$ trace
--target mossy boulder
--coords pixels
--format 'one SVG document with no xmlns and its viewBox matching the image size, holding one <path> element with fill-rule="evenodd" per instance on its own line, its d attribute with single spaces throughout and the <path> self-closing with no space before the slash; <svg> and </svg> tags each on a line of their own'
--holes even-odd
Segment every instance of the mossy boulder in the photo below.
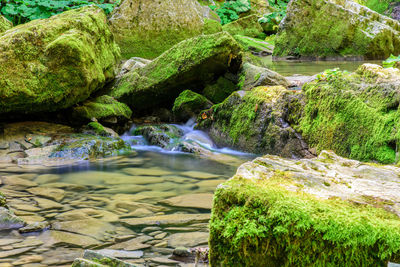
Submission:
<svg viewBox="0 0 400 267">
<path fill-rule="evenodd" d="M 315 159 L 292 160 L 271 156 L 261 157 L 240 166 L 235 176 L 217 188 L 214 199 L 210 224 L 210 265 L 215 266 L 387 266 L 387 261 L 400 262 L 400 256 L 400 194 L 399 180 L 400 168 L 368 164 L 339 157 L 333 153 L 324 151 Z"/>
<path fill-rule="evenodd" d="M 149 58 L 154 58 L 181 41 L 201 34 L 205 29 L 207 33 L 214 30 L 216 25 L 209 21 L 204 22 L 204 14 L 207 14 L 202 6 L 195 0 L 157 1 L 125 0 L 113 12 L 109 20 L 111 27 L 117 41 L 121 48 L 122 54 L 124 58 L 138 57 Z"/>
<path fill-rule="evenodd" d="M 245 17 L 244 17 L 224 25 L 222 26 L 223 30 L 228 32 L 232 35 L 241 35 L 251 37 L 257 37 L 264 36 L 263 34 L 263 30 L 261 26 L 258 21 L 259 17 L 256 15 L 250 15 Z"/>
<path fill-rule="evenodd" d="M 324 149 L 330 149 L 343 156 L 365 161 L 375 160 L 384 163 L 393 163 L 398 161 L 398 152 L 400 131 L 398 127 L 400 120 L 399 106 L 400 96 L 400 69 L 390 68 L 385 69 L 380 66 L 371 64 L 364 64 L 358 68 L 356 72 L 350 73 L 339 71 L 327 71 L 316 80 L 303 86 L 306 104 L 298 129 L 310 146 L 320 151 Z"/>
<path fill-rule="evenodd" d="M 261 39 L 253 38 L 246 36 L 238 35 L 234 35 L 235 40 L 242 46 L 245 51 L 249 51 L 255 54 L 258 54 L 264 56 L 271 55 L 274 48 L 274 46 L 270 43 Z"/>
<path fill-rule="evenodd" d="M 175 100 L 172 110 L 175 118 L 180 121 L 185 121 L 185 122 L 191 118 L 196 118 L 200 111 L 210 108 L 212 104 L 207 98 L 199 94 L 189 90 L 184 90 Z"/>
<path fill-rule="evenodd" d="M 9 29 L 12 28 L 13 25 L 12 22 L 5 18 L 4 16 L 0 15 L 0 35 L 3 31 L 4 32 Z"/>
<path fill-rule="evenodd" d="M 238 85 L 233 81 L 225 77 L 220 77 L 215 83 L 207 85 L 204 89 L 202 93 L 206 98 L 210 100 L 214 103 L 219 103 L 223 102 L 226 98 L 234 92 L 238 90 Z"/>
<path fill-rule="evenodd" d="M 352 1 L 338 0 L 294 0 L 289 3 L 287 10 L 287 15 L 280 25 L 280 29 L 276 41 L 276 45 L 274 51 L 274 56 L 282 57 L 287 56 L 314 57 L 327 57 L 348 56 L 363 57 L 369 59 L 383 59 L 388 57 L 392 54 L 400 54 L 400 23 L 397 21 L 373 11 Z"/>
<path fill-rule="evenodd" d="M 132 112 L 130 108 L 126 104 L 118 102 L 118 101 L 111 97 L 106 95 L 102 95 L 104 96 L 97 97 L 91 100 L 86 101 L 81 105 L 77 106 L 73 108 L 73 118 L 77 121 L 85 121 L 87 122 L 95 119 L 102 122 L 111 123 L 115 124 L 116 123 L 129 120 L 131 118 Z"/>
<path fill-rule="evenodd" d="M 147 125 L 141 126 L 135 129 L 133 133 L 135 135 L 141 135 L 147 140 L 148 144 L 158 146 L 165 149 L 169 149 L 176 146 L 183 134 L 185 133 L 177 127 L 173 125 L 163 124 L 159 125 Z"/>
<path fill-rule="evenodd" d="M 214 80 L 228 72 L 236 73 L 240 68 L 242 61 L 242 53 L 239 45 L 227 32 L 221 32 L 216 34 L 199 36 L 181 42 L 170 49 L 144 67 L 127 73 L 122 77 L 112 89 L 110 95 L 120 101 L 126 103 L 131 107 L 140 112 L 147 109 L 163 106 L 167 106 L 171 107 L 175 99 L 183 90 L 188 89 L 198 90 L 213 82 Z"/>
<path fill-rule="evenodd" d="M 106 16 L 101 8 L 91 6 L 65 12 L 47 19 L 35 20 L 25 24 L 14 27 L 12 31 L 8 31 L 0 35 L 0 113 L 26 113 L 49 112 L 67 108 L 88 98 L 90 94 L 100 88 L 108 81 L 114 78 L 115 66 L 119 58 L 119 49 L 106 22 Z"/>
<path fill-rule="evenodd" d="M 207 131 L 216 144 L 223 147 L 229 147 L 243 151 L 260 154 L 270 154 L 281 155 L 287 157 L 304 157 L 311 156 L 307 149 L 307 146 L 300 136 L 289 124 L 298 120 L 303 106 L 302 95 L 298 92 L 290 91 L 281 86 L 273 86 L 269 87 L 257 87 L 250 91 L 239 91 L 234 93 L 223 102 L 212 107 L 212 108 L 201 113 L 198 119 L 198 128 Z"/>
<path fill-rule="evenodd" d="M 255 87 L 262 86 L 271 86 L 280 85 L 287 88 L 290 85 L 286 78 L 275 72 L 266 68 L 258 67 L 249 63 L 245 63 L 242 68 L 240 85 L 242 90 L 250 90 Z"/>
</svg>

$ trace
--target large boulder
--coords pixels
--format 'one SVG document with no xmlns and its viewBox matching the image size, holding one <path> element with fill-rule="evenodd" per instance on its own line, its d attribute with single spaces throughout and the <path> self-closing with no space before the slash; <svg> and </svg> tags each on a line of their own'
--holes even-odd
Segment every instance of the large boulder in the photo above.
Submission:
<svg viewBox="0 0 400 267">
<path fill-rule="evenodd" d="M 128 0 L 124 0 L 119 7 L 114 10 L 109 21 L 113 32 L 125 58 L 129 58 L 133 56 L 147 58 L 155 58 L 168 49 L 181 41 L 201 34 L 206 27 L 209 34 L 211 21 L 204 22 L 204 17 L 212 17 L 210 10 L 202 6 L 195 0 L 155 1 Z"/>
<path fill-rule="evenodd" d="M 353 74 L 336 70 L 328 71 L 321 75 L 314 81 L 305 85 L 303 89 L 305 96 L 306 104 L 298 129 L 311 147 L 315 147 L 319 151 L 326 149 L 332 149 L 339 155 L 365 161 L 375 160 L 384 163 L 393 163 L 398 161 L 398 153 L 400 130 L 398 126 L 400 119 L 399 107 L 400 97 L 400 70 L 395 68 L 383 68 L 377 65 L 369 64 L 363 64 Z"/>
<path fill-rule="evenodd" d="M 274 55 L 279 57 L 286 56 L 316 57 L 347 56 L 364 57 L 368 59 L 381 59 L 389 57 L 392 54 L 400 54 L 400 23 L 397 21 L 373 11 L 352 1 L 338 0 L 294 0 L 289 3 L 287 10 L 287 15 L 281 23 L 279 32 L 275 44 Z"/>
<path fill-rule="evenodd" d="M 255 87 L 262 86 L 271 86 L 280 85 L 284 87 L 289 87 L 289 83 L 287 79 L 278 73 L 273 71 L 266 68 L 256 66 L 246 62 L 243 66 L 241 74 L 241 79 L 240 84 L 243 90 L 250 90 Z"/>
<path fill-rule="evenodd" d="M 256 15 L 251 15 L 244 17 L 224 25 L 223 30 L 228 32 L 232 35 L 241 35 L 251 37 L 255 37 L 262 36 L 263 34 L 263 29 L 259 23 L 258 22 L 259 17 Z"/>
<path fill-rule="evenodd" d="M 281 86 L 273 86 L 271 87 L 259 87 L 255 88 L 251 91 L 239 91 L 234 93 L 223 102 L 214 106 L 200 115 L 198 120 L 200 129 L 206 130 L 217 145 L 225 147 L 229 147 L 252 153 L 261 154 L 271 154 L 280 155 L 291 158 L 294 157 L 307 157 L 311 155 L 301 137 L 289 124 L 297 121 L 303 105 L 302 96 L 299 92 L 290 91 Z"/>
<path fill-rule="evenodd" d="M 386 266 L 388 261 L 400 262 L 400 168 L 392 166 L 382 166 L 375 164 L 368 164 L 339 157 L 333 153 L 324 151 L 315 159 L 292 160 L 271 156 L 261 157 L 240 166 L 235 176 L 217 188 L 214 199 L 210 224 L 210 262 L 212 266 L 381 266 Z"/>
<path fill-rule="evenodd" d="M 185 89 L 195 89 L 203 88 L 215 79 L 229 71 L 235 73 L 240 69 L 242 58 L 241 48 L 237 42 L 226 32 L 222 32 L 211 35 L 204 35 L 183 41 L 172 48 L 142 68 L 137 69 L 129 72 L 122 77 L 112 89 L 111 96 L 139 111 L 164 105 L 172 106 L 174 99 Z"/>
<path fill-rule="evenodd" d="M 49 112 L 67 108 L 86 99 L 90 94 L 98 89 L 114 77 L 115 67 L 119 57 L 119 49 L 106 22 L 106 16 L 101 8 L 91 6 L 65 12 L 47 19 L 37 20 L 14 27 L 12 31 L 7 31 L 0 35 L 0 113 L 20 113 Z"/>
<path fill-rule="evenodd" d="M 192 118 L 196 118 L 200 111 L 210 108 L 212 104 L 207 98 L 199 94 L 189 90 L 184 90 L 175 100 L 174 105 L 172 109 L 174 116 L 177 120 L 185 122 Z"/>
<path fill-rule="evenodd" d="M 12 22 L 11 22 L 3 16 L 1 14 L 0 16 L 0 33 L 1 33 L 11 28 L 12 28 L 13 25 Z"/>
</svg>

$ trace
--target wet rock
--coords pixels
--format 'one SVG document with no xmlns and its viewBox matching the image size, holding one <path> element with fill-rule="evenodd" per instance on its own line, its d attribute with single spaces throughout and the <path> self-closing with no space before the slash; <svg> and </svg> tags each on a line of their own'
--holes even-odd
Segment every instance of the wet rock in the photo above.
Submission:
<svg viewBox="0 0 400 267">
<path fill-rule="evenodd" d="M 206 209 L 211 210 L 213 198 L 213 194 L 185 194 L 187 195 L 183 195 L 167 199 L 163 201 L 161 201 L 161 203 L 176 207 L 194 208 L 201 209 Z"/>
<path fill-rule="evenodd" d="M 276 86 L 280 85 L 287 88 L 290 85 L 286 78 L 275 72 L 265 68 L 255 66 L 249 63 L 244 63 L 241 74 L 242 76 L 241 81 L 243 90 L 250 90 L 255 87 L 262 86 Z"/>
<path fill-rule="evenodd" d="M 319 58 L 339 57 L 346 56 L 358 58 L 379 59 L 386 58 L 393 54 L 400 54 L 400 38 L 399 36 L 400 26 L 399 22 L 383 15 L 377 13 L 367 8 L 352 1 L 343 1 L 339 0 L 327 1 L 314 0 L 310 1 L 302 0 L 290 1 L 292 2 L 288 5 L 286 18 L 281 22 L 280 27 L 275 43 L 274 56 L 284 57 L 285 56 L 297 56 Z"/>
<path fill-rule="evenodd" d="M 13 212 L 4 207 L 0 207 L 0 228 L 1 230 L 12 229 L 17 229 L 22 227 L 25 225 L 25 221 L 20 218 L 16 216 L 15 216 Z"/>
<path fill-rule="evenodd" d="M 81 209 L 73 210 L 56 215 L 56 219 L 62 221 L 67 221 L 84 220 L 92 218 L 101 218 L 102 221 L 109 222 L 114 222 L 118 221 L 119 217 L 119 216 L 109 211 L 101 209 L 85 208 Z"/>
<path fill-rule="evenodd" d="M 221 176 L 214 174 L 205 172 L 195 171 L 185 171 L 180 173 L 181 175 L 197 179 L 213 179 L 218 178 Z"/>
<path fill-rule="evenodd" d="M 15 27 L 10 31 L 0 36 L 0 50 L 3 51 L 0 58 L 0 68 L 4 71 L 0 72 L 0 80 L 3 81 L 0 92 L 0 113 L 18 113 L 22 114 L 54 111 L 69 107 L 84 100 L 93 92 L 100 88 L 107 82 L 114 78 L 114 69 L 119 56 L 119 49 L 108 27 L 105 13 L 99 7 L 91 6 L 78 9 L 70 10 L 43 20 L 35 20 Z M 30 56 L 20 56 L 28 52 Z M 9 46 L 10 42 L 16 45 Z M 39 31 L 43 34 L 36 35 Z"/>
<path fill-rule="evenodd" d="M 127 174 L 137 176 L 163 176 L 172 174 L 172 172 L 159 168 L 125 168 L 121 170 Z"/>
<path fill-rule="evenodd" d="M 201 95 L 189 90 L 185 90 L 176 98 L 172 110 L 173 114 L 177 121 L 182 121 L 186 122 L 191 118 L 196 118 L 202 110 L 210 108 L 212 104 L 208 99 Z"/>
<path fill-rule="evenodd" d="M 43 256 L 39 255 L 28 255 L 30 256 L 25 256 L 21 257 L 17 260 L 12 262 L 12 264 L 16 266 L 21 265 L 26 266 L 28 264 L 34 263 L 38 263 L 42 261 L 43 260 Z"/>
<path fill-rule="evenodd" d="M 154 257 L 150 258 L 150 260 L 151 262 L 157 264 L 159 266 L 163 266 L 161 265 L 168 266 L 175 266 L 180 263 L 177 261 L 166 258 L 160 257 Z"/>
<path fill-rule="evenodd" d="M 101 263 L 97 262 L 86 259 L 76 258 L 78 259 L 75 259 L 71 267 L 100 267 L 105 266 Z"/>
<path fill-rule="evenodd" d="M 82 257 L 84 259 L 86 259 L 100 263 L 104 265 L 110 266 L 113 265 L 121 267 L 135 267 L 135 265 L 127 262 L 122 261 L 118 259 L 105 254 L 100 251 L 89 250 L 85 250 Z M 76 261 L 73 263 L 76 264 Z M 79 266 L 83 266 L 81 265 L 76 265 Z"/>
<path fill-rule="evenodd" d="M 147 236 L 139 236 L 141 237 L 134 238 L 130 240 L 119 243 L 109 247 L 111 249 L 118 249 L 116 250 L 122 249 L 127 251 L 131 251 L 142 250 L 151 247 L 151 245 L 147 244 L 143 244 L 146 242 L 152 239 L 151 237 Z"/>
<path fill-rule="evenodd" d="M 45 230 L 50 228 L 50 224 L 49 223 L 44 221 L 45 222 L 37 222 L 30 224 L 27 225 L 23 227 L 18 230 L 21 233 L 26 233 L 37 232 Z"/>
<path fill-rule="evenodd" d="M 188 248 L 184 247 L 178 247 L 174 249 L 173 254 L 173 255 L 181 257 L 188 257 L 192 256 L 192 253 Z"/>
<path fill-rule="evenodd" d="M 131 227 L 150 226 L 150 225 L 154 226 L 159 225 L 163 226 L 176 225 L 185 225 L 202 222 L 207 222 L 211 216 L 208 214 L 171 214 L 169 215 L 164 215 L 142 218 L 138 218 L 124 219 L 120 221 L 124 224 Z"/>
<path fill-rule="evenodd" d="M 57 182 L 61 177 L 59 175 L 53 174 L 42 174 L 44 175 L 39 175 L 34 181 L 39 184 L 44 184 Z"/>
<path fill-rule="evenodd" d="M 195 247 L 201 245 L 207 244 L 208 240 L 209 234 L 204 232 L 191 232 L 187 233 L 179 233 L 170 235 L 168 239 L 168 246 L 174 248 L 183 246 L 184 247 Z"/>
<path fill-rule="evenodd" d="M 0 251 L 0 259 L 6 258 L 22 254 L 31 250 L 35 248 L 33 247 L 26 247 L 22 248 L 15 249 L 4 251 Z"/>
<path fill-rule="evenodd" d="M 20 215 L 18 216 L 28 224 L 31 224 L 45 221 L 45 218 L 41 216 L 37 215 Z"/>
<path fill-rule="evenodd" d="M 240 67 L 242 58 L 240 46 L 237 43 L 228 33 L 223 32 L 211 35 L 204 35 L 183 41 L 161 55 L 143 68 L 130 72 L 123 76 L 112 89 L 111 96 L 122 102 L 126 103 L 130 106 L 135 108 L 138 112 L 148 110 L 156 107 L 171 106 L 176 97 L 184 90 L 196 87 L 198 88 L 212 82 L 215 77 L 222 76 L 228 71 L 236 73 Z"/>
<path fill-rule="evenodd" d="M 253 38 L 247 36 L 239 35 L 234 35 L 235 40 L 242 46 L 245 51 L 249 51 L 250 52 L 254 55 L 265 56 L 272 55 L 273 50 L 274 46 L 270 43 L 261 39 Z"/>
<path fill-rule="evenodd" d="M 60 222 L 56 222 L 52 223 L 52 229 L 57 230 L 80 234 L 92 237 L 98 239 L 102 239 L 105 233 L 114 231 L 115 227 L 109 223 L 102 221 L 98 219 L 90 218 L 90 219 L 70 221 Z"/>
<path fill-rule="evenodd" d="M 224 147 L 229 147 L 252 153 L 263 154 L 275 154 L 282 155 L 286 157 L 312 157 L 307 145 L 303 140 L 300 134 L 295 131 L 289 124 L 298 121 L 304 106 L 304 102 L 302 94 L 298 92 L 290 91 L 280 86 L 272 86 L 270 87 L 257 87 L 250 91 L 239 91 L 233 94 L 221 104 L 214 106 L 203 114 L 198 119 L 199 124 L 198 128 L 206 130 L 217 145 Z"/>
<path fill-rule="evenodd" d="M 34 195 L 35 195 L 51 199 L 56 201 L 59 202 L 65 197 L 65 191 L 61 189 L 52 188 L 44 187 L 34 187 L 26 190 Z"/>
<path fill-rule="evenodd" d="M 19 239 L 7 238 L 3 238 L 1 239 L 0 240 L 0 245 L 1 247 L 11 245 L 15 243 L 22 242 L 23 240 L 24 239 Z"/>
<path fill-rule="evenodd" d="M 97 245 L 101 244 L 100 243 L 99 241 L 91 237 L 83 235 L 72 233 L 60 231 L 53 230 L 49 230 L 42 233 L 39 237 L 41 240 L 45 241 L 47 245 L 66 245 L 76 247 L 81 247 L 85 248 L 90 247 Z"/>
<path fill-rule="evenodd" d="M 137 69 L 142 68 L 152 61 L 147 59 L 137 57 L 133 57 L 128 60 L 122 65 L 121 70 L 118 76 L 118 78 L 122 77 L 125 74 L 129 72 Z"/>
<path fill-rule="evenodd" d="M 400 217 L 399 179 L 400 168 L 394 166 L 365 163 L 340 157 L 330 151 L 323 151 L 316 159 L 291 160 L 270 155 L 258 158 L 239 167 L 236 175 L 217 189 L 213 209 L 213 215 L 210 225 L 210 265 L 217 265 L 222 262 L 228 265 L 255 262 L 261 266 L 279 266 L 293 262 L 304 265 L 323 264 L 334 261 L 341 266 L 350 260 L 360 266 L 369 262 L 386 265 L 388 260 L 399 258 L 398 247 L 390 243 L 400 237 Z M 378 244 L 386 247 L 385 252 L 374 250 Z M 231 227 L 238 229 L 226 235 Z M 314 246 L 314 250 L 310 253 L 309 246 Z M 289 243 L 295 245 L 297 241 L 298 246 L 290 247 Z M 254 229 L 264 229 L 257 233 Z M 387 236 L 382 240 L 379 236 Z M 237 240 L 234 244 L 230 240 Z"/>
<path fill-rule="evenodd" d="M 141 251 L 131 251 L 117 250 L 107 249 L 103 249 L 96 252 L 106 256 L 115 258 L 134 259 L 140 258 L 143 256 L 143 252 Z"/>
<path fill-rule="evenodd" d="M 26 188 L 33 187 L 37 186 L 38 184 L 34 182 L 24 179 L 13 176 L 2 176 L 0 179 L 1 180 L 3 184 L 12 186 L 17 190 L 22 190 Z"/>
<path fill-rule="evenodd" d="M 63 207 L 64 206 L 54 201 L 47 199 L 35 197 L 34 200 L 38 205 L 41 209 L 45 210 L 52 209 L 62 209 Z"/>
<path fill-rule="evenodd" d="M 175 146 L 179 139 L 179 138 L 183 136 L 183 131 L 177 127 L 173 125 L 165 124 L 157 125 L 141 126 L 134 130 L 134 135 L 142 135 L 150 145 L 155 145 L 167 149 Z"/>
</svg>

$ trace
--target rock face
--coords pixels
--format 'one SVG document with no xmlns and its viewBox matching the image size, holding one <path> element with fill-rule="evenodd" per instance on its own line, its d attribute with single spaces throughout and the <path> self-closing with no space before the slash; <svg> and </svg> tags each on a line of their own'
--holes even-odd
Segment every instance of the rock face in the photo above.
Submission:
<svg viewBox="0 0 400 267">
<path fill-rule="evenodd" d="M 12 23 L 3 16 L 0 15 L 0 33 L 1 33 L 9 29 L 13 26 Z"/>
<path fill-rule="evenodd" d="M 196 118 L 202 110 L 210 108 L 212 104 L 207 98 L 201 95 L 189 90 L 184 90 L 176 99 L 172 111 L 174 116 L 177 120 L 186 122 L 191 118 Z"/>
<path fill-rule="evenodd" d="M 36 20 L 13 28 L 13 30 L 0 35 L 0 84 L 0 113 L 6 113 L 10 112 L 17 113 L 49 112 L 69 107 L 86 99 L 89 95 L 114 77 L 114 67 L 119 57 L 119 49 L 114 41 L 113 36 L 106 23 L 106 17 L 102 9 L 92 6 L 69 11 L 44 20 Z"/>
<path fill-rule="evenodd" d="M 298 128 L 309 145 L 320 151 L 324 149 L 332 149 L 339 155 L 365 161 L 376 160 L 383 163 L 393 163 L 399 160 L 397 154 L 399 144 L 398 137 L 400 133 L 397 126 L 399 122 L 400 80 L 400 69 L 390 68 L 385 69 L 378 65 L 364 64 L 354 73 L 349 73 L 338 71 L 325 72 L 320 78 L 313 82 L 306 84 L 303 89 L 305 95 L 306 105 Z"/>
<path fill-rule="evenodd" d="M 148 58 L 155 58 L 168 49 L 181 41 L 201 34 L 205 25 L 203 16 L 206 15 L 202 6 L 195 0 L 159 1 L 133 0 L 124 0 L 119 7 L 114 10 L 109 21 L 113 32 L 125 58 L 129 58 L 133 56 Z"/>
<path fill-rule="evenodd" d="M 289 3 L 286 18 L 282 21 L 276 41 L 276 46 L 273 54 L 278 57 L 287 56 L 318 57 L 341 56 L 363 56 L 368 59 L 381 59 L 389 57 L 392 54 L 400 54 L 400 26 L 399 22 L 377 13 L 365 7 L 351 1 L 337 0 L 296 0 Z"/>
<path fill-rule="evenodd" d="M 350 263 L 359 266 L 385 266 L 388 261 L 398 262 L 400 258 L 399 242 L 400 238 L 400 209 L 399 180 L 400 168 L 392 166 L 383 166 L 368 164 L 339 157 L 331 152 L 323 151 L 318 158 L 312 159 L 294 160 L 284 159 L 274 156 L 265 156 L 244 164 L 238 170 L 236 175 L 227 182 L 218 187 L 214 199 L 213 210 L 210 226 L 210 262 L 212 266 L 250 266 L 256 262 L 260 266 L 288 266 L 295 262 L 297 266 L 345 266 Z"/>
<path fill-rule="evenodd" d="M 291 158 L 294 157 L 305 157 L 310 155 L 307 149 L 307 145 L 303 142 L 300 135 L 290 127 L 289 123 L 295 122 L 302 109 L 303 103 L 301 93 L 290 91 L 280 86 L 273 87 L 259 87 L 255 88 L 251 91 L 239 91 L 233 94 L 220 104 L 214 105 L 210 110 L 206 111 L 200 115 L 198 120 L 200 129 L 206 130 L 217 145 L 231 147 L 243 151 L 260 154 L 276 154 Z"/>
<path fill-rule="evenodd" d="M 258 16 L 256 15 L 251 15 L 239 19 L 230 23 L 226 24 L 222 27 L 224 31 L 228 32 L 232 35 L 239 35 L 251 37 L 257 37 L 263 34 L 263 30 L 261 26 L 258 22 Z"/>
<path fill-rule="evenodd" d="M 175 98 L 185 89 L 202 88 L 207 84 L 228 71 L 235 73 L 239 70 L 242 60 L 242 55 L 240 46 L 226 31 L 211 35 L 205 35 L 186 40 L 178 44 L 142 68 L 129 72 L 121 78 L 111 91 L 111 96 L 122 102 L 126 103 L 137 111 L 163 106 L 161 105 L 171 106 Z"/>
</svg>

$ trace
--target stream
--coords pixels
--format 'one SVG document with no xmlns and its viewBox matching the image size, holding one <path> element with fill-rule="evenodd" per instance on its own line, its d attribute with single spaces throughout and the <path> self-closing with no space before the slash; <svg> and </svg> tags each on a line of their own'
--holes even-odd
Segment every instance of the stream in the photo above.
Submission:
<svg viewBox="0 0 400 267">
<path fill-rule="evenodd" d="M 29 223 L 34 223 L 47 221 L 52 226 L 38 232 L 23 234 L 15 231 L 0 231 L 0 267 L 19 266 L 37 267 L 54 266 L 70 266 L 73 260 L 81 255 L 85 248 L 102 249 L 104 253 L 120 258 L 140 266 L 193 266 L 193 263 L 185 263 L 176 259 L 168 259 L 176 247 L 207 247 L 208 223 L 212 202 L 213 193 L 218 185 L 231 177 L 239 165 L 256 157 L 251 155 L 224 148 L 217 148 L 205 133 L 193 130 L 193 122 L 184 125 L 177 126 L 185 133 L 183 138 L 196 141 L 214 152 L 216 156 L 222 155 L 221 159 L 214 158 L 208 159 L 172 150 L 167 151 L 155 146 L 149 146 L 142 137 L 125 134 L 121 137 L 135 148 L 137 155 L 128 155 L 90 161 L 84 161 L 69 166 L 49 167 L 29 165 L 0 164 L 0 189 L 7 197 L 9 207 L 20 217 Z M 313 75 L 326 69 L 338 67 L 351 71 L 364 62 L 272 62 L 271 58 L 267 56 L 266 61 L 270 60 L 270 68 L 285 76 L 296 74 Z"/>
</svg>

